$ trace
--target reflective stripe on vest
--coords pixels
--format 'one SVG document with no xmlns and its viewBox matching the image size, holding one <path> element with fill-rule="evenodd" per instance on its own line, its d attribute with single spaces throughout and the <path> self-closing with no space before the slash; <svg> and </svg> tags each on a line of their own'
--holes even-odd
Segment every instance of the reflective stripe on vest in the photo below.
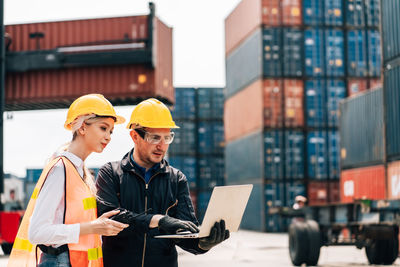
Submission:
<svg viewBox="0 0 400 267">
<path fill-rule="evenodd" d="M 28 236 L 29 222 L 35 206 L 37 198 L 49 172 L 60 159 L 64 164 L 67 178 L 65 187 L 66 193 L 65 219 L 64 217 L 65 224 L 71 224 L 91 221 L 97 218 L 97 213 L 96 200 L 89 189 L 80 176 L 73 164 L 66 157 L 59 157 L 50 162 L 44 169 L 35 187 L 18 231 L 8 263 L 8 267 L 21 266 L 36 266 L 36 256 L 35 258 L 36 245 L 29 243 Z M 99 235 L 85 235 L 79 237 L 79 242 L 75 244 L 68 244 L 69 248 L 71 267 L 103 267 L 101 244 L 101 240 Z M 38 253 L 40 258 L 41 250 L 37 249 Z"/>
</svg>

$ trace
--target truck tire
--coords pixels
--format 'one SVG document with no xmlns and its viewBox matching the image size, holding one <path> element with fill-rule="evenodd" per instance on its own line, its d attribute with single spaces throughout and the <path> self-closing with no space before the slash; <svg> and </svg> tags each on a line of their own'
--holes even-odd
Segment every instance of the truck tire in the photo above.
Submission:
<svg viewBox="0 0 400 267">
<path fill-rule="evenodd" d="M 317 222 L 313 220 L 309 220 L 305 223 L 307 223 L 308 243 L 309 242 L 308 252 L 308 256 L 306 262 L 307 266 L 316 266 L 318 263 L 320 253 L 321 243 L 321 238 L 319 226 Z"/>
<path fill-rule="evenodd" d="M 2 249 L 4 254 L 7 255 L 9 255 L 11 252 L 13 244 L 11 243 L 2 243 L 1 246 Z"/>
<path fill-rule="evenodd" d="M 383 252 L 382 264 L 387 265 L 392 265 L 395 260 L 397 259 L 398 255 L 399 243 L 397 238 L 391 238 L 393 239 L 385 240 L 385 248 Z"/>
<path fill-rule="evenodd" d="M 308 240 L 307 227 L 306 223 L 302 222 L 293 222 L 289 227 L 289 252 L 291 260 L 293 265 L 299 266 L 306 262 L 308 255 Z"/>
<path fill-rule="evenodd" d="M 366 247 L 366 253 L 368 260 L 370 264 L 375 264 L 392 265 L 395 260 L 397 259 L 398 253 L 399 244 L 397 238 L 391 238 L 393 239 L 383 240 L 374 240 L 367 246 Z"/>
</svg>

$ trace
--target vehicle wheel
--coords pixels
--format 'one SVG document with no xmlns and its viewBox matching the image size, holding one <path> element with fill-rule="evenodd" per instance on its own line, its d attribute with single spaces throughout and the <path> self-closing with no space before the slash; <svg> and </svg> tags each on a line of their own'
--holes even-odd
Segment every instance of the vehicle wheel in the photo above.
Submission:
<svg viewBox="0 0 400 267">
<path fill-rule="evenodd" d="M 11 252 L 13 244 L 11 243 L 2 243 L 1 246 L 2 249 L 4 254 L 7 255 L 9 255 Z"/>
<path fill-rule="evenodd" d="M 307 227 L 306 223 L 302 222 L 294 222 L 289 227 L 289 252 L 292 263 L 296 266 L 300 266 L 301 264 L 306 262 L 308 255 L 308 248 Z"/>
<path fill-rule="evenodd" d="M 395 260 L 397 259 L 398 255 L 399 243 L 397 238 L 393 238 L 389 240 L 384 240 L 385 242 L 385 247 L 384 245 L 382 249 L 385 249 L 381 252 L 383 253 L 382 262 L 385 265 L 392 265 Z"/>
<path fill-rule="evenodd" d="M 392 265 L 395 260 L 397 259 L 398 253 L 399 244 L 397 238 L 391 238 L 393 239 L 385 240 L 373 240 L 370 245 L 366 246 L 366 253 L 368 260 L 370 264 L 377 264 Z"/>
<path fill-rule="evenodd" d="M 308 255 L 306 262 L 307 266 L 316 266 L 318 263 L 320 253 L 321 243 L 321 237 L 318 223 L 313 220 L 309 220 L 305 223 L 307 223 L 308 241 L 309 242 Z"/>
</svg>

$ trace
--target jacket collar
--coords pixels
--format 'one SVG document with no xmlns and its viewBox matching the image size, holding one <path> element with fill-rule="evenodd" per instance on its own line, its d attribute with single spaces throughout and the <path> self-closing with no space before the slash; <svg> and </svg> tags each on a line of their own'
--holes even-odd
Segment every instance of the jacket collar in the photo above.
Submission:
<svg viewBox="0 0 400 267">
<path fill-rule="evenodd" d="M 121 161 L 121 166 L 124 171 L 132 171 L 136 173 L 137 173 L 135 168 L 131 159 L 131 155 L 133 154 L 134 148 L 133 148 L 126 154 L 124 156 Z M 167 167 L 168 165 L 167 161 L 165 159 L 161 159 L 163 160 L 160 163 L 160 168 L 158 172 L 161 173 L 165 173 L 169 172 Z"/>
</svg>

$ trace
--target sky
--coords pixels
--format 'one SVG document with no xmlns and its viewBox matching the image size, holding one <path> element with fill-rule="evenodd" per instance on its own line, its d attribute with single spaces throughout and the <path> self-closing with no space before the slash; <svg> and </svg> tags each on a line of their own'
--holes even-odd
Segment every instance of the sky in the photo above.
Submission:
<svg viewBox="0 0 400 267">
<path fill-rule="evenodd" d="M 155 0 L 156 16 L 173 29 L 173 82 L 175 87 L 225 87 L 224 26 L 224 20 L 241 0 Z M 71 139 L 71 132 L 64 130 L 63 126 L 67 112 L 67 109 L 27 111 L 4 113 L 4 172 L 13 174 L 25 178 L 27 168 L 43 168 L 46 161 L 57 148 Z M 13 0 L 5 0 L 4 15 L 5 24 L 15 24 L 37 22 L 107 17 L 130 16 L 148 14 L 148 1 L 139 0 Z M 119 160 L 133 145 L 125 125 L 115 125 L 112 141 L 101 154 L 94 153 L 87 158 L 86 163 L 88 167 L 99 167 L 106 162 Z M 134 106 L 122 106 L 116 108 L 117 113 L 123 116 L 128 120 Z"/>
</svg>

